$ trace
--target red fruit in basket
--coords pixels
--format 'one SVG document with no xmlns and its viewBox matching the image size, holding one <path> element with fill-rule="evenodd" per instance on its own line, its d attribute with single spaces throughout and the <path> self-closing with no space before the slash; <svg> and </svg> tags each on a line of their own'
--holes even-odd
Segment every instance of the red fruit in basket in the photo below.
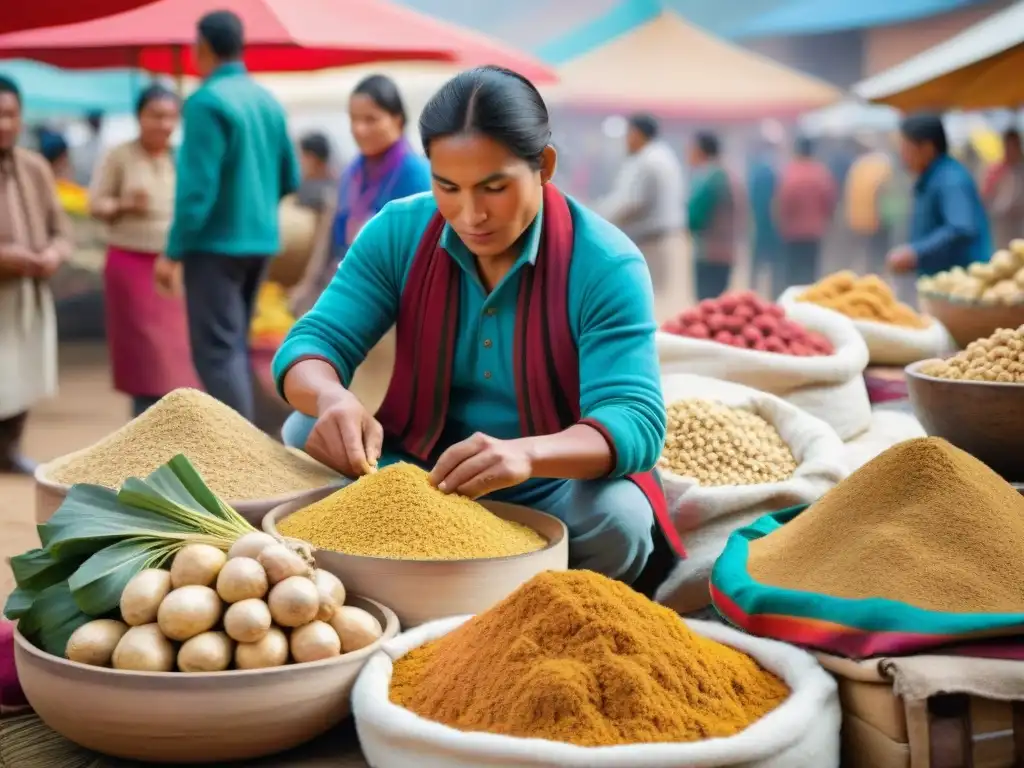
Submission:
<svg viewBox="0 0 1024 768">
<path fill-rule="evenodd" d="M 755 327 L 749 324 L 744 327 L 741 335 L 751 344 L 763 340 L 763 334 Z"/>
<path fill-rule="evenodd" d="M 711 333 L 707 326 L 703 323 L 693 323 L 687 327 L 685 335 L 697 339 L 711 339 Z"/>
<path fill-rule="evenodd" d="M 685 329 L 684 325 L 676 317 L 668 320 L 662 325 L 661 330 L 664 332 L 676 335 L 682 335 Z"/>
<path fill-rule="evenodd" d="M 686 325 L 698 322 L 703 318 L 699 310 L 695 308 L 690 308 L 682 311 L 677 317 L 680 322 Z"/>
<path fill-rule="evenodd" d="M 768 351 L 768 346 L 766 340 L 763 338 L 758 338 L 750 343 L 750 348 L 754 350 L 761 351 Z"/>
<path fill-rule="evenodd" d="M 778 321 L 777 335 L 785 341 L 793 341 L 802 337 L 804 332 L 801 327 L 789 320 Z"/>
<path fill-rule="evenodd" d="M 719 313 L 715 313 L 706 317 L 705 323 L 712 333 L 716 333 L 727 330 L 726 323 L 727 319 L 725 315 Z"/>
<path fill-rule="evenodd" d="M 719 343 L 731 345 L 734 338 L 732 334 L 727 331 L 719 331 L 714 334 L 714 340 Z"/>
<path fill-rule="evenodd" d="M 727 315 L 725 318 L 725 329 L 735 334 L 740 334 L 747 325 L 747 321 L 740 317 L 733 315 Z"/>
<path fill-rule="evenodd" d="M 732 314 L 742 301 L 734 294 L 726 293 L 721 296 L 718 301 L 720 311 L 727 314 Z"/>
<path fill-rule="evenodd" d="M 777 319 L 767 315 L 759 315 L 752 320 L 752 325 L 760 331 L 766 337 L 775 335 L 778 331 L 779 322 Z"/>
<path fill-rule="evenodd" d="M 764 339 L 766 350 L 770 352 L 783 354 L 787 353 L 787 345 L 783 340 L 776 336 L 771 336 Z"/>
<path fill-rule="evenodd" d="M 812 349 L 824 355 L 830 355 L 834 353 L 834 349 L 829 339 L 822 334 L 814 332 L 809 332 L 807 340 Z"/>
<path fill-rule="evenodd" d="M 814 354 L 810 347 L 800 342 L 794 342 L 789 345 L 789 354 L 794 356 L 805 357 L 814 356 Z"/>
<path fill-rule="evenodd" d="M 712 299 L 706 299 L 699 302 L 698 307 L 699 312 L 705 317 L 718 312 L 717 302 Z"/>
<path fill-rule="evenodd" d="M 766 302 L 765 313 L 780 320 L 785 317 L 785 311 L 783 307 L 777 304 Z"/>
<path fill-rule="evenodd" d="M 747 340 L 741 335 L 734 335 L 732 342 L 732 346 L 744 349 L 749 348 L 749 344 Z"/>
<path fill-rule="evenodd" d="M 748 304 L 744 303 L 740 303 L 733 312 L 733 316 L 742 318 L 748 322 L 754 318 L 756 314 L 756 310 Z"/>
</svg>

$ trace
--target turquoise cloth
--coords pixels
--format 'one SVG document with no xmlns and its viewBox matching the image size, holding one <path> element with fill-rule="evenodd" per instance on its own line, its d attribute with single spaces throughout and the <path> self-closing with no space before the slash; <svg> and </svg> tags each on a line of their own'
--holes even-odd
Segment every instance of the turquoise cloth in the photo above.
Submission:
<svg viewBox="0 0 1024 768">
<path fill-rule="evenodd" d="M 250 77 L 242 63 L 229 63 L 218 68 L 186 102 L 183 109 L 184 140 L 177 154 L 177 182 L 174 217 L 165 253 L 176 260 L 191 252 L 233 256 L 276 256 L 280 250 L 278 207 L 281 199 L 298 188 L 301 172 L 287 128 L 286 113 L 273 96 Z"/>
<path fill-rule="evenodd" d="M 651 470 L 658 459 L 665 436 L 666 420 L 655 341 L 655 324 L 651 281 L 640 251 L 621 231 L 569 198 L 575 229 L 575 248 L 569 277 L 568 300 L 571 329 L 579 350 L 581 415 L 601 422 L 614 442 L 616 461 L 613 477 Z M 419 242 L 436 208 L 432 194 L 422 194 L 391 203 L 362 229 L 333 280 L 312 310 L 296 323 L 275 357 L 273 370 L 279 389 L 287 369 L 303 358 L 321 358 L 333 364 L 346 387 L 364 357 L 396 320 L 400 297 Z M 521 437 L 512 359 L 516 304 L 523 268 L 537 258 L 541 216 L 525 232 L 521 257 L 489 296 L 478 278 L 474 257 L 447 225 L 440 240 L 461 269 L 459 331 L 456 339 L 448 420 L 436 452 L 481 431 L 502 440 Z M 531 480 L 523 492 L 559 480 Z"/>
<path fill-rule="evenodd" d="M 487 498 L 523 505 L 550 514 L 565 523 L 569 536 L 570 567 L 594 571 L 630 584 L 640 575 L 653 549 L 653 511 L 646 497 L 636 484 L 626 479 L 586 481 L 562 481 L 531 490 L 520 487 L 493 494 Z M 282 434 L 285 444 L 294 448 L 303 449 L 316 420 L 301 413 L 293 413 L 286 422 Z M 386 450 L 377 465 L 381 467 L 401 461 L 422 465 L 415 458 L 403 453 Z"/>
</svg>

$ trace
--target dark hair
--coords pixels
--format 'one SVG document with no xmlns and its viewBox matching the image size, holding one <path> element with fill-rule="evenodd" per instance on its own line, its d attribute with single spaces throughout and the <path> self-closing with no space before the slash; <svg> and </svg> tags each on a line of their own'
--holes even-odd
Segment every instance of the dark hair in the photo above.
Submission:
<svg viewBox="0 0 1024 768">
<path fill-rule="evenodd" d="M 649 114 L 635 114 L 628 118 L 628 125 L 636 130 L 644 137 L 649 140 L 656 138 L 659 133 L 659 124 L 655 117 Z"/>
<path fill-rule="evenodd" d="M 901 133 L 906 139 L 915 144 L 931 144 L 938 155 L 948 154 L 948 141 L 946 133 L 941 117 L 936 114 L 918 114 L 907 117 L 903 120 L 900 126 Z"/>
<path fill-rule="evenodd" d="M 720 142 L 718 138 L 714 133 L 707 131 L 699 131 L 695 136 L 695 142 L 697 147 L 703 154 L 709 158 L 717 158 L 720 153 Z"/>
<path fill-rule="evenodd" d="M 61 134 L 52 130 L 43 128 L 38 133 L 39 152 L 51 165 L 68 154 L 69 148 L 67 142 Z"/>
<path fill-rule="evenodd" d="M 358 83 L 353 91 L 353 95 L 364 95 L 371 99 L 376 106 L 393 116 L 401 119 L 403 126 L 407 123 L 407 115 L 401 94 L 396 82 L 386 75 L 374 74 L 366 77 Z"/>
<path fill-rule="evenodd" d="M 299 143 L 300 150 L 315 157 L 323 162 L 329 161 L 331 154 L 331 149 L 329 140 L 323 133 L 317 132 L 310 132 L 301 137 Z"/>
<path fill-rule="evenodd" d="M 21 106 L 22 98 L 21 91 L 17 83 L 11 78 L 4 75 L 0 75 L 0 94 L 12 94 Z"/>
<path fill-rule="evenodd" d="M 812 139 L 806 136 L 800 136 L 795 140 L 794 147 L 794 151 L 797 156 L 802 157 L 809 157 L 813 154 L 814 146 Z"/>
<path fill-rule="evenodd" d="M 1004 145 L 1007 142 L 1016 142 L 1018 145 L 1021 144 L 1021 136 L 1019 131 L 1015 128 L 1011 128 L 1004 131 L 1003 136 Z"/>
<path fill-rule="evenodd" d="M 543 153 L 552 141 L 548 110 L 540 93 L 528 79 L 510 70 L 495 66 L 484 66 L 462 72 L 447 82 L 426 104 L 419 119 L 419 127 L 425 153 L 429 156 L 430 146 L 434 140 L 465 133 L 479 133 L 504 145 L 516 156 L 539 169 Z"/>
<path fill-rule="evenodd" d="M 244 26 L 240 17 L 231 11 L 220 10 L 208 13 L 199 20 L 197 27 L 200 38 L 207 43 L 214 55 L 220 60 L 230 60 L 240 58 L 244 50 Z"/>
<path fill-rule="evenodd" d="M 146 87 L 139 95 L 136 101 L 135 115 L 139 116 L 151 102 L 167 99 L 173 101 L 176 105 L 179 100 L 177 94 L 173 91 L 165 86 L 158 83 L 154 83 Z"/>
</svg>

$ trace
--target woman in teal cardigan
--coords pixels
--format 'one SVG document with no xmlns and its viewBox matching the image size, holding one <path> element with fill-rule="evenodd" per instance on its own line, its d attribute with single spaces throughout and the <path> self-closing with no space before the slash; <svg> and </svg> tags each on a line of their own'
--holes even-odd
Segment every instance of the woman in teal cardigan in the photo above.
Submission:
<svg viewBox="0 0 1024 768">
<path fill-rule="evenodd" d="M 274 371 L 281 394 L 297 410 L 284 429 L 285 441 L 353 478 L 362 476 L 377 462 L 414 461 L 430 471 L 431 480 L 441 491 L 523 504 L 559 517 L 569 529 L 571 563 L 631 583 L 639 577 L 654 547 L 655 520 L 667 524 L 664 496 L 653 470 L 665 438 L 666 418 L 659 380 L 651 282 L 640 252 L 619 230 L 559 192 L 550 182 L 556 165 L 545 104 L 532 84 L 508 70 L 486 67 L 462 73 L 446 84 L 421 113 L 420 131 L 431 168 L 434 191 L 390 203 L 358 234 L 336 276 L 312 310 L 295 325 L 275 358 Z M 374 416 L 346 389 L 357 367 L 390 326 L 397 322 L 396 366 L 384 403 Z"/>
</svg>

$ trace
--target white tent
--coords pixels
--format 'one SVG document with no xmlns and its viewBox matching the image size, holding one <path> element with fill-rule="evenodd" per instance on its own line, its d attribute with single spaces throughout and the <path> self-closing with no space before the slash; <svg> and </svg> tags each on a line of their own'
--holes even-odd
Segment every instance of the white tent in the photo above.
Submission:
<svg viewBox="0 0 1024 768">
<path fill-rule="evenodd" d="M 1024 106 L 1024 0 L 980 22 L 938 45 L 878 75 L 861 82 L 853 90 L 861 98 L 889 105 L 905 111 L 962 109 L 971 110 Z"/>
</svg>

